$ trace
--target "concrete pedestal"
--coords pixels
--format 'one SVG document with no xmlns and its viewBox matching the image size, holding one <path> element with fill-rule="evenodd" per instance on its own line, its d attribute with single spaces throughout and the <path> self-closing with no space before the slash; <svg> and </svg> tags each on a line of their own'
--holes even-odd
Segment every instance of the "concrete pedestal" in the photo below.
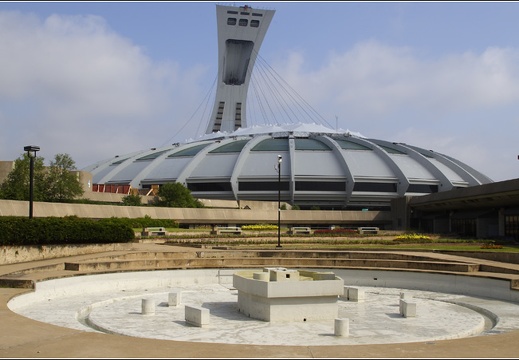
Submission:
<svg viewBox="0 0 519 360">
<path fill-rule="evenodd" d="M 155 301 L 152 299 L 142 299 L 142 304 L 141 306 L 143 315 L 154 315 L 155 313 Z"/>
<path fill-rule="evenodd" d="M 238 291 L 238 308 L 240 312 L 252 318 L 270 322 L 323 320 L 334 319 L 338 316 L 338 308 L 337 299 L 343 292 L 344 281 L 330 272 L 316 272 L 288 270 L 284 268 L 265 268 L 263 272 L 270 275 L 267 277 L 257 272 L 243 271 L 233 274 L 233 285 Z"/>
<path fill-rule="evenodd" d="M 336 318 L 334 322 L 334 332 L 335 336 L 345 336 L 345 337 L 349 336 L 349 319 L 347 318 Z"/>
</svg>

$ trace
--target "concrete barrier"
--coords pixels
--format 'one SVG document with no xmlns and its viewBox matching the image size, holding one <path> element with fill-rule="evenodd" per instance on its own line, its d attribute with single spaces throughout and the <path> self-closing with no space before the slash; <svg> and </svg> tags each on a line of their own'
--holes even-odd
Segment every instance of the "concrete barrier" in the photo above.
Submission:
<svg viewBox="0 0 519 360">
<path fill-rule="evenodd" d="M 416 315 L 416 303 L 409 302 L 408 300 L 400 299 L 400 314 L 405 317 L 415 317 Z"/>
<path fill-rule="evenodd" d="M 339 296 L 344 300 L 346 300 L 356 302 L 363 302 L 365 299 L 365 290 L 357 287 L 345 286 L 343 295 Z"/>
<path fill-rule="evenodd" d="M 172 292 L 168 294 L 168 306 L 179 306 L 181 302 L 181 292 Z"/>
<path fill-rule="evenodd" d="M 209 324 L 210 313 L 208 309 L 195 306 L 185 305 L 185 319 L 189 324 L 200 327 L 204 326 Z"/>
</svg>

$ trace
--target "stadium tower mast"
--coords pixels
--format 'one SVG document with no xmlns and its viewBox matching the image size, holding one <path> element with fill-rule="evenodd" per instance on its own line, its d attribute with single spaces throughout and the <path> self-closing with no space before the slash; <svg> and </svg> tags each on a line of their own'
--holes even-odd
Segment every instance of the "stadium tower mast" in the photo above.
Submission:
<svg viewBox="0 0 519 360">
<path fill-rule="evenodd" d="M 252 71 L 259 50 L 275 12 L 275 10 L 264 10 L 254 9 L 246 5 L 240 7 L 216 5 L 217 13 L 218 48 L 218 80 L 214 106 L 206 132 L 207 135 L 216 132 L 233 132 L 239 128 L 247 128 L 246 111 L 246 100 Z"/>
</svg>

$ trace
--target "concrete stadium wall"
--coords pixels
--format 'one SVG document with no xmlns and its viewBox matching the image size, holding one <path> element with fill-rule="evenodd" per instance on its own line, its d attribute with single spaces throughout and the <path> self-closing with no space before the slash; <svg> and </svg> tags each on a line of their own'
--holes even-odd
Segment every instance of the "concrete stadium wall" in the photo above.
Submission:
<svg viewBox="0 0 519 360">
<path fill-rule="evenodd" d="M 75 215 L 82 218 L 104 218 L 117 217 L 138 218 L 147 216 L 157 219 L 173 219 L 182 224 L 226 224 L 231 225 L 266 223 L 277 224 L 277 212 L 270 209 L 230 209 L 208 208 L 172 208 L 145 206 L 130 206 L 60 203 L 33 202 L 33 217 L 62 217 Z M 387 211 L 342 211 L 310 210 L 281 210 L 281 224 L 308 224 L 341 225 L 348 224 L 352 226 L 373 225 L 391 225 L 391 213 Z M 0 200 L 0 216 L 29 216 L 29 201 Z"/>
</svg>

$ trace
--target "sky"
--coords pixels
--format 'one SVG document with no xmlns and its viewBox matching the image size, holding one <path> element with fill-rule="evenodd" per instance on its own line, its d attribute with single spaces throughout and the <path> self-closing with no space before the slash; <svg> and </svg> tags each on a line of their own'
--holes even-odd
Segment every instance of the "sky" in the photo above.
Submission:
<svg viewBox="0 0 519 360">
<path fill-rule="evenodd" d="M 205 133 L 209 114 L 200 112 L 217 76 L 216 4 L 254 7 L 276 11 L 259 53 L 262 59 L 332 126 L 361 134 L 365 137 L 409 144 L 452 156 L 497 181 L 519 178 L 519 2 L 152 2 L 0 2 L 0 161 L 12 161 L 22 156 L 25 145 L 36 145 L 41 149 L 38 154 L 48 163 L 58 154 L 69 154 L 79 169 L 114 156 L 195 139 Z"/>
</svg>

